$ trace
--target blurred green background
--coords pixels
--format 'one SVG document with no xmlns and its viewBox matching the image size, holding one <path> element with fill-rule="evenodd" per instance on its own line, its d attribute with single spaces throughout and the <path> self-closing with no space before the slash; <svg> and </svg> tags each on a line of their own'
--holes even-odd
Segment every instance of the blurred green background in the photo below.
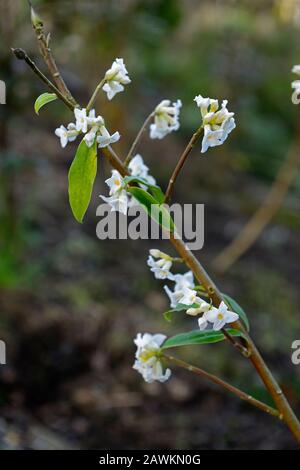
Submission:
<svg viewBox="0 0 300 470">
<path fill-rule="evenodd" d="M 172 380 L 165 384 L 145 384 L 131 367 L 134 355 L 132 339 L 138 331 L 163 332 L 168 335 L 195 328 L 195 320 L 177 316 L 171 324 L 164 321 L 161 313 L 169 307 L 161 283 L 153 278 L 146 264 L 148 248 L 155 247 L 151 241 L 99 241 L 96 237 L 96 209 L 110 168 L 101 158 L 91 206 L 82 226 L 75 222 L 68 207 L 67 172 L 76 148 L 72 143 L 63 151 L 54 133 L 55 128 L 72 120 L 69 112 L 58 102 L 52 103 L 36 116 L 33 109 L 34 100 L 44 89 L 25 64 L 14 59 L 9 47 L 23 47 L 45 72 L 31 26 L 27 2 L 20 0 L 0 0 L 0 77 L 7 85 L 7 104 L 0 107 L 0 338 L 7 342 L 7 366 L 0 366 L 0 448 L 169 449 L 274 449 L 295 448 L 295 443 L 284 426 L 184 371 L 174 370 Z M 192 133 L 199 126 L 199 113 L 193 101 L 196 94 L 229 100 L 229 110 L 236 113 L 237 128 L 222 147 L 211 149 L 203 157 L 197 147 L 179 178 L 175 193 L 176 201 L 205 203 L 205 246 L 197 255 L 209 269 L 213 259 L 236 235 L 263 200 L 297 133 L 298 108 L 291 103 L 291 67 L 300 62 L 300 0 L 224 0 L 220 1 L 172 0 L 51 0 L 33 2 L 52 38 L 52 48 L 63 75 L 76 98 L 84 104 L 116 56 L 124 58 L 132 83 L 110 103 L 102 93 L 97 102 L 97 110 L 105 116 L 110 130 L 119 130 L 123 138 L 114 146 L 120 155 L 125 155 L 142 122 L 157 103 L 166 98 L 183 100 L 180 130 L 161 141 L 151 141 L 145 136 L 139 150 L 159 183 L 165 189 L 171 171 Z M 235 297 L 245 308 L 250 318 L 253 335 L 294 407 L 300 412 L 300 368 L 291 364 L 291 342 L 299 338 L 300 222 L 299 211 L 300 179 L 298 175 L 281 209 L 255 245 L 227 274 L 216 278 L 223 291 Z M 185 348 L 177 352 L 182 358 L 220 375 L 264 400 L 268 400 L 259 380 L 249 366 L 226 344 Z M 169 251 L 165 241 L 159 247 Z"/>
</svg>

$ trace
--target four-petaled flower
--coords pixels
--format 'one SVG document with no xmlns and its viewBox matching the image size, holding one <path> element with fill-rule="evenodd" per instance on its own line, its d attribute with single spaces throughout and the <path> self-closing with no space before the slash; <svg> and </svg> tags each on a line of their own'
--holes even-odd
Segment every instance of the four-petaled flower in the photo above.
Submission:
<svg viewBox="0 0 300 470">
<path fill-rule="evenodd" d="M 119 132 L 115 132 L 111 136 L 108 131 L 104 125 L 103 125 L 99 127 L 99 131 L 97 137 L 97 141 L 99 148 L 102 148 L 107 146 L 118 141 L 120 139 L 120 135 Z"/>
<path fill-rule="evenodd" d="M 105 82 L 106 82 L 102 88 L 107 94 L 108 99 L 110 100 L 118 93 L 123 91 L 125 85 L 131 82 L 126 67 L 122 58 L 117 58 L 113 63 L 110 69 L 106 71 L 105 78 Z"/>
<path fill-rule="evenodd" d="M 87 132 L 88 124 L 88 119 L 85 108 L 79 109 L 81 108 L 75 108 L 74 111 L 74 113 L 76 121 L 76 130 L 79 132 L 85 133 Z"/>
<path fill-rule="evenodd" d="M 238 320 L 239 316 L 238 314 L 232 311 L 228 310 L 228 307 L 223 300 L 218 307 L 211 307 L 198 321 L 199 327 L 202 331 L 208 324 L 208 322 L 212 323 L 212 329 L 217 331 L 223 328 L 226 324 L 234 322 Z"/>
<path fill-rule="evenodd" d="M 75 140 L 78 134 L 75 124 L 71 123 L 69 123 L 66 129 L 62 124 L 59 128 L 58 127 L 55 131 L 55 135 L 60 138 L 60 141 L 62 148 L 66 147 L 67 143 Z"/>
<path fill-rule="evenodd" d="M 154 109 L 154 122 L 150 126 L 150 137 L 153 139 L 161 139 L 171 132 L 178 130 L 180 126 L 179 119 L 180 109 L 182 105 L 181 100 L 178 100 L 171 105 L 171 100 L 164 100 Z"/>
<path fill-rule="evenodd" d="M 120 212 L 126 215 L 128 207 L 128 197 L 126 192 L 122 176 L 120 174 L 117 170 L 112 170 L 112 176 L 104 182 L 108 185 L 110 189 L 109 193 L 109 197 L 104 196 L 100 195 L 103 200 L 111 206 L 111 210 Z"/>
<path fill-rule="evenodd" d="M 181 291 L 181 295 L 182 294 L 179 300 L 179 303 L 189 306 L 198 303 L 202 302 L 202 299 L 199 298 L 197 294 L 197 291 L 189 288 L 190 287 L 183 287 Z"/>
<path fill-rule="evenodd" d="M 168 296 L 170 300 L 170 307 L 172 308 L 176 308 L 176 307 L 180 301 L 183 295 L 183 290 L 184 288 L 188 288 L 193 289 L 194 285 L 194 282 L 193 275 L 192 271 L 189 271 L 184 274 L 175 274 L 172 279 L 175 283 L 173 292 L 170 290 L 168 286 L 164 286 L 164 289 Z"/>
<path fill-rule="evenodd" d="M 97 139 L 98 147 L 101 148 L 105 147 L 119 140 L 120 136 L 119 132 L 115 132 L 111 136 L 106 128 L 104 120 L 102 116 L 96 116 L 95 110 L 90 110 L 89 114 L 86 113 L 86 109 L 74 108 L 74 115 L 77 123 L 70 123 L 66 129 L 62 124 L 58 129 L 55 130 L 55 134 L 60 138 L 61 146 L 65 147 L 69 141 L 73 141 L 81 133 L 85 134 L 84 136 L 84 140 L 87 146 L 91 147 Z"/>
<path fill-rule="evenodd" d="M 135 356 L 136 359 L 133 368 L 139 372 L 147 383 L 151 383 L 155 381 L 164 382 L 170 378 L 171 374 L 171 370 L 167 369 L 164 371 L 161 359 L 161 347 L 167 337 L 162 334 L 157 334 L 153 335 L 146 333 L 144 334 L 138 333 L 134 341 L 137 347 L 137 350 Z"/>
<path fill-rule="evenodd" d="M 128 168 L 132 176 L 139 177 L 145 179 L 149 184 L 153 185 L 157 184 L 154 178 L 150 175 L 149 174 L 149 170 L 148 166 L 144 163 L 142 156 L 140 154 L 136 154 L 131 160 L 128 166 Z"/>
<path fill-rule="evenodd" d="M 173 279 L 173 275 L 170 271 L 170 270 L 172 266 L 172 262 L 170 259 L 162 258 L 155 260 L 153 256 L 149 255 L 147 262 L 147 263 L 150 268 L 151 272 L 153 272 L 156 279 Z"/>
<path fill-rule="evenodd" d="M 228 100 L 223 100 L 221 108 L 219 110 L 219 102 L 215 99 L 205 98 L 200 95 L 197 95 L 194 100 L 200 109 L 204 131 L 204 135 L 202 141 L 202 147 L 201 152 L 203 153 L 207 151 L 209 147 L 213 147 L 221 145 L 227 138 L 229 134 L 236 126 L 234 118 L 234 113 L 228 111 L 227 106 Z"/>
</svg>

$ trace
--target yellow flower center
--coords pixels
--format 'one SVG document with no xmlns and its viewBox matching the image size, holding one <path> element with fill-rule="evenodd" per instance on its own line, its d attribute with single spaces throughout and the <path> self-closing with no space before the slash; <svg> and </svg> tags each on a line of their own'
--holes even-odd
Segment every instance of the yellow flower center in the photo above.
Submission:
<svg viewBox="0 0 300 470">
<path fill-rule="evenodd" d="M 139 357 L 139 358 L 141 361 L 142 362 L 146 362 L 154 356 L 155 356 L 155 351 L 153 350 L 145 350 L 147 351 L 142 352 Z"/>
<path fill-rule="evenodd" d="M 219 312 L 217 316 L 217 317 L 219 320 L 223 320 L 224 317 L 222 313 Z"/>
</svg>

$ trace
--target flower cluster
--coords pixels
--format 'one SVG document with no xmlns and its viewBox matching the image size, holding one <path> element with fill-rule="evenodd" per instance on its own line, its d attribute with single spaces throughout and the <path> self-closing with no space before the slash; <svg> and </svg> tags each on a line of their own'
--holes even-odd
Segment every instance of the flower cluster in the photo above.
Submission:
<svg viewBox="0 0 300 470">
<path fill-rule="evenodd" d="M 140 154 L 136 154 L 130 161 L 128 166 L 128 170 L 129 170 L 131 175 L 137 177 L 142 178 L 147 181 L 150 185 L 155 185 L 156 183 L 154 177 L 149 174 L 149 170 L 148 166 L 146 166 L 141 155 Z"/>
<path fill-rule="evenodd" d="M 293 94 L 292 95 L 292 102 L 295 104 L 299 104 L 300 100 L 299 98 L 300 92 L 300 80 L 298 79 L 299 80 L 294 80 L 291 85 L 291 86 L 294 90 Z M 300 76 L 300 65 L 294 65 L 292 69 L 292 72 Z"/>
<path fill-rule="evenodd" d="M 198 323 L 200 330 L 206 329 L 209 323 L 212 323 L 213 330 L 217 331 L 223 328 L 226 324 L 236 322 L 240 316 L 234 312 L 230 311 L 224 301 L 222 301 L 218 308 L 212 306 L 205 312 L 204 312 L 203 316 L 198 319 Z"/>
<path fill-rule="evenodd" d="M 172 258 L 168 255 L 156 249 L 151 249 L 150 254 L 148 258 L 147 263 L 154 275 L 156 279 L 168 279 L 172 280 L 174 277 L 170 272 L 172 265 Z"/>
<path fill-rule="evenodd" d="M 164 100 L 154 109 L 154 122 L 150 126 L 150 137 L 153 139 L 161 139 L 171 132 L 178 130 L 180 126 L 179 119 L 180 109 L 182 105 L 181 100 L 178 100 L 171 105 L 171 100 Z"/>
<path fill-rule="evenodd" d="M 129 84 L 131 81 L 128 74 L 126 67 L 122 58 L 116 58 L 111 67 L 105 74 L 105 83 L 102 88 L 107 94 L 107 99 L 112 100 L 115 95 L 120 92 L 124 90 L 124 85 Z"/>
<path fill-rule="evenodd" d="M 92 146 L 96 140 L 100 149 L 120 140 L 120 136 L 119 132 L 115 132 L 114 134 L 110 135 L 105 125 L 104 119 L 100 116 L 96 116 L 95 110 L 91 110 L 87 115 L 86 108 L 74 108 L 74 114 L 76 123 L 70 123 L 66 128 L 62 125 L 55 130 L 55 135 L 60 138 L 60 143 L 63 148 L 70 142 L 74 141 L 79 134 L 85 134 L 84 139 L 88 147 Z"/>
<path fill-rule="evenodd" d="M 151 249 L 147 263 L 154 275 L 158 279 L 167 279 L 174 282 L 174 289 L 172 290 L 165 284 L 164 289 L 170 300 L 170 306 L 173 310 L 180 304 L 186 307 L 186 313 L 192 316 L 203 315 L 197 320 L 200 330 L 206 329 L 212 323 L 212 329 L 217 331 L 223 328 L 226 324 L 234 322 L 239 318 L 238 314 L 229 310 L 226 304 L 222 301 L 218 308 L 211 305 L 200 297 L 195 285 L 192 271 L 189 271 L 184 274 L 174 274 L 170 272 L 173 258 L 157 249 Z"/>
<path fill-rule="evenodd" d="M 204 136 L 202 142 L 202 147 L 201 152 L 203 153 L 207 151 L 209 147 L 213 147 L 221 145 L 227 138 L 229 134 L 236 126 L 234 118 L 233 119 L 234 113 L 227 111 L 227 100 L 223 100 L 221 108 L 220 110 L 218 100 L 209 98 L 205 98 L 198 94 L 194 99 L 201 112 L 202 119 L 202 123 L 204 130 Z"/>
<path fill-rule="evenodd" d="M 117 170 L 112 170 L 112 176 L 104 182 L 110 187 L 109 193 L 109 197 L 104 196 L 100 196 L 105 202 L 111 206 L 111 210 L 120 212 L 126 215 L 128 207 L 128 199 L 123 178 Z"/>
<path fill-rule="evenodd" d="M 112 211 L 118 211 L 126 215 L 128 208 L 137 203 L 131 196 L 127 194 L 126 190 L 126 186 L 124 180 L 120 174 L 117 170 L 112 170 L 112 176 L 104 182 L 110 187 L 109 193 L 109 197 L 104 196 L 100 196 L 105 202 L 111 206 Z M 132 176 L 143 178 L 147 183 L 151 184 L 155 184 L 155 180 L 149 173 L 149 169 L 144 163 L 141 155 L 137 154 L 129 163 L 128 168 Z M 145 185 L 141 184 L 139 185 L 142 187 Z"/>
<path fill-rule="evenodd" d="M 171 369 L 166 369 L 164 373 L 161 361 L 161 347 L 167 336 L 160 334 L 153 335 L 146 333 L 142 335 L 139 333 L 134 341 L 137 347 L 137 350 L 135 356 L 136 359 L 133 368 L 139 372 L 147 383 L 151 383 L 154 381 L 164 382 L 170 378 L 171 374 Z"/>
</svg>

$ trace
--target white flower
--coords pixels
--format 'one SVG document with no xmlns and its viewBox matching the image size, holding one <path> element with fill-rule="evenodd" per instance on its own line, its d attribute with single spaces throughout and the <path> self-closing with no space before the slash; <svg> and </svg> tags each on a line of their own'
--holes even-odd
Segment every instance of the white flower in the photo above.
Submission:
<svg viewBox="0 0 300 470">
<path fill-rule="evenodd" d="M 198 324 L 199 328 L 201 331 L 206 329 L 207 325 L 208 327 L 208 321 L 206 312 L 205 314 L 204 312 L 203 316 L 198 319 Z"/>
<path fill-rule="evenodd" d="M 202 313 L 207 313 L 211 308 L 211 304 L 201 299 L 200 298 L 201 302 L 200 301 L 199 306 L 195 308 L 189 308 L 186 312 L 187 314 L 192 316 L 196 316 Z M 199 299 L 198 300 L 199 302 Z"/>
<path fill-rule="evenodd" d="M 202 118 L 204 120 L 206 116 L 210 113 L 211 114 L 217 111 L 219 106 L 218 101 L 217 99 L 205 98 L 201 96 L 203 95 L 197 95 L 194 99 L 201 112 Z"/>
<path fill-rule="evenodd" d="M 108 197 L 106 197 L 101 195 L 102 200 L 111 206 L 111 210 L 113 211 L 117 211 L 124 214 L 125 215 L 127 214 L 128 204 L 128 199 L 127 194 L 125 190 L 123 190 L 112 196 Z"/>
<path fill-rule="evenodd" d="M 147 383 L 151 383 L 155 381 L 164 382 L 170 378 L 171 374 L 171 370 L 167 369 L 163 372 L 163 367 L 160 359 L 161 347 L 167 336 L 160 334 L 153 335 L 146 333 L 142 335 L 139 333 L 134 341 L 137 347 L 137 350 L 135 356 L 136 359 L 133 368 L 139 372 Z"/>
<path fill-rule="evenodd" d="M 94 144 L 96 136 L 98 131 L 98 127 L 97 126 L 93 126 L 90 131 L 85 134 L 84 139 L 86 143 L 87 146 L 90 147 Z"/>
<path fill-rule="evenodd" d="M 223 142 L 223 132 L 220 128 L 220 130 L 211 130 L 211 128 L 209 125 L 205 125 L 204 128 L 204 136 L 202 140 L 202 147 L 201 152 L 204 153 L 208 150 L 209 147 L 220 146 Z"/>
<path fill-rule="evenodd" d="M 85 108 L 79 109 L 80 108 L 75 108 L 74 111 L 74 113 L 76 121 L 76 130 L 79 132 L 87 133 L 88 123 L 88 118 L 86 114 L 86 110 Z"/>
<path fill-rule="evenodd" d="M 149 184 L 153 185 L 157 184 L 155 180 L 152 176 L 148 174 L 149 170 L 148 166 L 144 163 L 142 156 L 140 154 L 136 154 L 131 160 L 128 166 L 128 168 L 132 176 L 139 177 L 145 179 Z"/>
<path fill-rule="evenodd" d="M 202 147 L 201 151 L 202 153 L 206 152 L 208 148 L 220 145 L 226 140 L 229 134 L 236 126 L 234 118 L 233 119 L 234 113 L 228 111 L 227 106 L 228 101 L 224 99 L 220 110 L 218 100 L 203 97 L 199 94 L 194 100 L 200 109 L 204 128 L 204 136 L 202 142 Z"/>
<path fill-rule="evenodd" d="M 174 274 L 172 280 L 175 282 L 174 291 L 171 291 L 168 286 L 164 286 L 164 289 L 168 296 L 170 300 L 170 307 L 175 309 L 179 302 L 183 295 L 183 289 L 186 288 L 191 288 L 191 290 L 194 286 L 194 282 L 193 275 L 192 271 L 189 271 L 184 274 Z"/>
<path fill-rule="evenodd" d="M 124 190 L 124 185 L 123 178 L 117 170 L 112 170 L 112 176 L 105 181 L 110 188 L 109 193 L 110 197 L 100 196 L 104 201 L 110 205 L 113 211 L 118 211 L 126 215 L 128 207 L 128 198 L 125 188 Z"/>
<path fill-rule="evenodd" d="M 299 99 L 300 91 L 300 80 L 296 80 L 292 82 L 291 86 L 294 90 L 292 96 L 292 103 L 296 105 L 300 103 L 300 97 Z M 292 67 L 292 72 L 298 75 L 300 75 L 300 65 L 296 65 Z"/>
<path fill-rule="evenodd" d="M 123 189 L 124 184 L 123 179 L 120 173 L 116 170 L 112 170 L 112 176 L 106 180 L 105 179 L 105 183 L 109 186 L 110 189 L 109 194 L 110 196 L 115 194 L 121 190 L 122 189 Z"/>
<path fill-rule="evenodd" d="M 78 134 L 75 124 L 71 123 L 66 128 L 62 125 L 58 128 L 55 131 L 55 135 L 59 137 L 62 148 L 66 147 L 67 143 L 75 140 Z"/>
<path fill-rule="evenodd" d="M 169 287 L 165 285 L 164 288 L 164 289 L 168 296 L 170 300 L 170 306 L 172 309 L 176 308 L 178 304 L 181 297 L 182 297 L 182 293 L 183 292 L 174 290 L 173 293 L 169 288 Z"/>
<path fill-rule="evenodd" d="M 294 65 L 292 69 L 292 72 L 298 75 L 300 75 L 300 65 Z"/>
<path fill-rule="evenodd" d="M 166 254 L 157 249 L 150 249 L 149 251 L 150 255 L 154 257 L 155 258 L 160 258 L 164 256 Z"/>
<path fill-rule="evenodd" d="M 180 125 L 179 120 L 180 109 L 182 105 L 181 100 L 178 100 L 171 105 L 171 100 L 164 100 L 155 108 L 154 115 L 154 123 L 150 127 L 150 137 L 153 139 L 161 139 L 171 132 L 179 129 Z"/>
<path fill-rule="evenodd" d="M 131 82 L 126 67 L 122 58 L 117 58 L 113 63 L 110 69 L 106 71 L 105 78 L 106 82 L 102 88 L 107 94 L 108 99 L 110 100 L 118 93 L 123 91 L 125 86 L 122 86 Z"/>
<path fill-rule="evenodd" d="M 230 311 L 224 301 L 222 301 L 219 306 L 218 308 L 214 307 L 213 307 L 205 314 L 206 318 L 209 322 L 213 323 L 213 330 L 217 331 L 223 328 L 227 323 L 231 323 L 237 321 L 239 317 L 237 313 Z"/>
<path fill-rule="evenodd" d="M 104 125 L 103 125 L 99 127 L 99 131 L 97 137 L 97 141 L 99 145 L 99 148 L 102 148 L 107 146 L 118 141 L 120 139 L 120 135 L 119 132 L 115 132 L 114 134 L 110 135 L 108 131 Z"/>
<path fill-rule="evenodd" d="M 101 127 L 99 126 L 104 125 L 104 120 L 102 116 L 96 116 L 95 109 L 91 109 L 93 110 L 90 110 L 89 114 L 87 117 L 87 122 L 89 126 L 96 126 Z"/>
<path fill-rule="evenodd" d="M 183 287 L 182 291 L 181 289 L 181 294 L 182 294 L 179 300 L 179 303 L 186 305 L 191 305 L 195 303 L 199 303 L 202 302 L 202 298 L 201 300 L 197 295 L 197 291 L 194 290 L 189 288 L 190 287 Z"/>
<path fill-rule="evenodd" d="M 172 266 L 172 261 L 162 258 L 156 260 L 150 255 L 148 258 L 147 263 L 150 268 L 151 272 L 153 272 L 156 279 L 173 279 L 173 274 L 169 272 Z"/>
<path fill-rule="evenodd" d="M 175 283 L 174 290 L 176 291 L 181 290 L 185 287 L 192 288 L 194 287 L 194 279 L 192 271 L 189 271 L 184 274 L 178 274 L 174 275 L 174 279 Z"/>
</svg>

